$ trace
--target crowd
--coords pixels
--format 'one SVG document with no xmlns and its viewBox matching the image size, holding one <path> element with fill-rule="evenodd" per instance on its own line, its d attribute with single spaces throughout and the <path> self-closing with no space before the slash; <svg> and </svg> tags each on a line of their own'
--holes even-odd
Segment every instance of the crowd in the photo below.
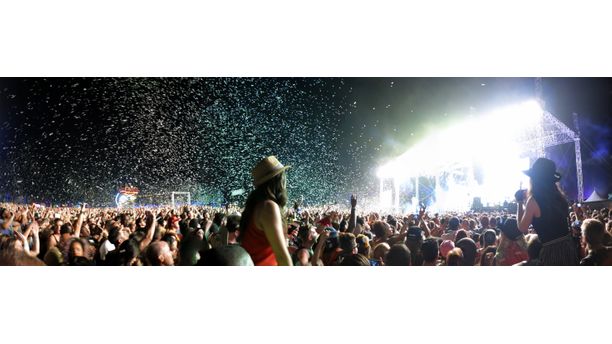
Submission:
<svg viewBox="0 0 612 344">
<path fill-rule="evenodd" d="M 517 192 L 518 211 L 515 215 L 506 212 L 430 214 L 424 207 L 416 214 L 385 213 L 360 210 L 357 198 L 351 197 L 350 210 L 331 207 L 302 208 L 297 202 L 288 208 L 286 192 L 286 174 L 288 169 L 272 156 L 260 162 L 252 171 L 255 189 L 249 196 L 243 209 L 185 206 L 181 207 L 129 208 L 49 207 L 3 203 L 0 207 L 0 265 L 98 265 L 102 266 L 165 265 L 223 265 L 400 266 L 583 265 L 612 265 L 612 223 L 609 209 L 592 209 L 584 205 L 568 204 L 556 183 L 560 178 L 551 160 L 539 159 L 527 173 L 531 179 L 531 189 Z"/>
</svg>

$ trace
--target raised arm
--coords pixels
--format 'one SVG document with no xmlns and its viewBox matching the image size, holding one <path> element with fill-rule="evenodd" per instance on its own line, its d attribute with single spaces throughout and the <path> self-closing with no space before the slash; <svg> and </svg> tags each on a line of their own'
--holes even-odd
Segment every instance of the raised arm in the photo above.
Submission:
<svg viewBox="0 0 612 344">
<path fill-rule="evenodd" d="M 81 237 L 80 236 L 81 229 L 84 219 L 85 215 L 84 212 L 85 204 L 82 204 L 80 210 L 75 228 L 74 236 L 77 238 Z"/>
<path fill-rule="evenodd" d="M 140 247 L 141 251 L 145 251 L 143 250 L 152 242 L 154 235 L 157 222 L 155 217 L 153 213 L 151 211 L 147 211 L 146 214 L 147 217 L 146 220 L 148 227 L 147 233 L 145 237 L 142 241 L 140 245 Z"/>
<path fill-rule="evenodd" d="M 35 221 L 31 220 L 33 221 L 28 222 L 30 223 L 25 227 L 24 236 L 24 237 L 28 238 L 32 230 L 32 227 Z M 24 228 L 25 224 L 25 222 L 22 222 L 21 224 L 21 228 Z"/>
<path fill-rule="evenodd" d="M 26 237 L 21 233 L 18 231 L 14 231 L 15 234 L 18 239 L 18 240 L 22 242 L 23 248 L 26 254 L 30 255 L 30 251 L 29 244 Z"/>
<path fill-rule="evenodd" d="M 269 200 L 264 202 L 261 210 L 260 217 L 262 219 L 267 219 L 264 221 L 257 221 L 260 223 L 266 237 L 271 246 L 276 258 L 278 265 L 285 266 L 289 266 L 293 265 L 286 243 L 279 207 L 275 202 Z"/>
<path fill-rule="evenodd" d="M 431 231 L 428 225 L 426 220 L 424 219 L 426 216 L 426 208 L 421 206 L 419 211 L 418 218 L 418 225 L 424 233 L 426 238 L 429 238 L 431 235 Z"/>
<path fill-rule="evenodd" d="M 33 247 L 30 251 L 30 255 L 33 257 L 37 257 L 40 252 L 39 224 L 35 219 L 28 227 L 28 231 L 27 232 L 31 233 L 33 240 Z"/>
<path fill-rule="evenodd" d="M 425 238 L 429 238 L 431 235 L 431 231 L 428 225 L 426 220 L 420 219 L 419 227 L 420 227 L 423 232 L 425 236 Z"/>
<path fill-rule="evenodd" d="M 329 232 L 327 231 L 323 231 L 319 236 L 317 244 L 313 255 L 311 258 L 311 263 L 313 266 L 317 266 L 319 261 L 321 258 L 325 245 L 326 240 L 329 236 Z"/>
<path fill-rule="evenodd" d="M 23 210 L 21 210 L 19 221 L 18 221 L 22 227 L 28 222 L 30 213 L 29 210 L 29 209 L 26 205 Z"/>
<path fill-rule="evenodd" d="M 357 198 L 353 195 L 351 195 L 351 212 L 349 220 L 348 228 L 348 232 L 352 232 L 355 236 L 361 233 L 357 233 L 358 229 L 356 225 L 356 210 Z"/>
<path fill-rule="evenodd" d="M 532 197 L 527 200 L 525 207 L 522 202 L 518 202 L 517 207 L 517 218 L 519 221 L 519 229 L 522 233 L 527 234 L 529 227 L 532 223 L 533 219 L 539 208 L 537 202 Z"/>
</svg>

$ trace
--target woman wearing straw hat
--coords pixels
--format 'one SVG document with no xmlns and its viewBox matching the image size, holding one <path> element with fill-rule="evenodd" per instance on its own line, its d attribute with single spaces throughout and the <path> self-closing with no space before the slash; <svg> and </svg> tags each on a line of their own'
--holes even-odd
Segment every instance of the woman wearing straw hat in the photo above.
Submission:
<svg viewBox="0 0 612 344">
<path fill-rule="evenodd" d="M 530 170 L 523 172 L 530 177 L 530 187 L 528 193 L 520 189 L 515 195 L 518 204 L 517 217 L 519 221 L 519 230 L 524 233 L 528 233 L 529 226 L 532 224 L 542 244 L 542 248 L 540 252 L 540 265 L 578 265 L 578 257 L 576 249 L 569 230 L 568 215 L 568 203 L 557 183 L 562 176 L 557 172 L 555 163 L 551 160 L 539 157 L 534 163 Z"/>
<path fill-rule="evenodd" d="M 242 246 L 250 255 L 255 265 L 292 265 L 292 261 L 287 247 L 281 209 L 287 204 L 286 181 L 285 170 L 290 166 L 284 166 L 273 156 L 269 156 L 258 163 L 252 171 L 255 189 L 249 195 L 241 218 L 239 239 Z"/>
</svg>

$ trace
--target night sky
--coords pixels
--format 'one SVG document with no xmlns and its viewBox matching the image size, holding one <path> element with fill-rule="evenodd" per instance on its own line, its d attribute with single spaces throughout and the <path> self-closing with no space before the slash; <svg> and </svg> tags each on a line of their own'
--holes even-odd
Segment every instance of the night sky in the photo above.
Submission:
<svg viewBox="0 0 612 344">
<path fill-rule="evenodd" d="M 250 170 L 260 158 L 272 154 L 293 167 L 288 174 L 291 199 L 302 197 L 309 203 L 345 201 L 352 191 L 362 196 L 376 192 L 375 170 L 379 164 L 400 154 L 429 133 L 463 117 L 534 97 L 534 78 L 232 78 L 116 78 L 41 78 L 19 79 L 0 78 L 0 192 L 5 196 L 27 196 L 30 201 L 110 203 L 119 186 L 128 183 L 138 186 L 144 194 L 190 190 L 194 199 L 206 202 L 220 201 L 224 191 L 251 187 Z M 595 187 L 602 193 L 611 192 L 612 170 L 611 146 L 612 80 L 585 78 L 543 78 L 545 108 L 573 129 L 572 111 L 580 114 L 585 192 L 586 198 Z M 566 144 L 549 151 L 564 176 L 563 186 L 571 198 L 576 194 L 573 144 Z"/>
</svg>

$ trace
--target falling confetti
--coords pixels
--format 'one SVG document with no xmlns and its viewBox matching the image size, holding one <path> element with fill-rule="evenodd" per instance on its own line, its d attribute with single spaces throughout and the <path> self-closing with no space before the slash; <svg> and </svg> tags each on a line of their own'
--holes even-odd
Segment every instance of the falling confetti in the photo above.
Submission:
<svg viewBox="0 0 612 344">
<path fill-rule="evenodd" d="M 162 195 L 156 201 L 167 202 L 172 191 L 189 191 L 194 202 L 219 203 L 227 199 L 232 190 L 246 189 L 245 193 L 230 199 L 241 203 L 252 188 L 250 171 L 258 160 L 268 155 L 275 155 L 285 164 L 293 166 L 288 172 L 288 190 L 291 201 L 302 197 L 307 204 L 346 202 L 351 194 L 376 196 L 379 186 L 375 173 L 377 166 L 401 154 L 429 133 L 464 116 L 504 104 L 511 104 L 533 96 L 533 80 L 529 78 L 503 78 L 470 84 L 461 78 L 405 78 L 397 80 L 372 78 L 38 78 L 22 79 L 0 78 L 0 199 L 45 202 L 83 202 L 102 205 L 111 204 L 119 187 L 128 184 L 137 186 L 143 195 Z M 593 129 L 605 126 L 608 114 L 602 106 L 590 106 L 585 97 L 576 98 L 573 93 L 600 94 L 590 90 L 605 86 L 591 80 L 592 87 L 561 87 L 556 90 L 567 94 L 549 98 L 547 105 L 562 100 L 557 112 L 569 114 L 577 110 L 587 124 L 587 115 L 597 114 L 604 119 L 592 117 Z M 608 152 L 609 137 L 603 130 L 589 131 L 600 136 L 583 135 L 585 156 L 590 158 L 592 147 L 604 147 L 596 152 Z M 597 154 L 593 154 L 594 163 L 608 176 L 610 169 Z M 559 165 L 570 155 L 560 152 Z M 568 171 L 566 180 L 573 179 Z"/>
<path fill-rule="evenodd" d="M 85 201 L 103 204 L 109 203 L 118 187 L 124 184 L 136 185 L 146 194 L 168 193 L 172 191 L 191 191 L 194 201 L 221 202 L 227 190 L 251 189 L 251 170 L 258 160 L 268 155 L 276 155 L 283 163 L 294 166 L 288 173 L 289 197 L 302 197 L 313 204 L 334 198 L 340 185 L 338 178 L 343 172 L 338 163 L 337 147 L 341 132 L 336 124 L 346 116 L 345 93 L 330 91 L 342 87 L 341 79 L 269 79 L 225 78 L 203 79 L 40 79 L 11 80 L 14 88 L 28 88 L 24 93 L 11 92 L 0 97 L 9 101 L 9 116 L 2 126 L 4 158 L 11 163 L 3 167 L 1 175 L 2 189 L 35 199 L 53 202 Z"/>
</svg>

